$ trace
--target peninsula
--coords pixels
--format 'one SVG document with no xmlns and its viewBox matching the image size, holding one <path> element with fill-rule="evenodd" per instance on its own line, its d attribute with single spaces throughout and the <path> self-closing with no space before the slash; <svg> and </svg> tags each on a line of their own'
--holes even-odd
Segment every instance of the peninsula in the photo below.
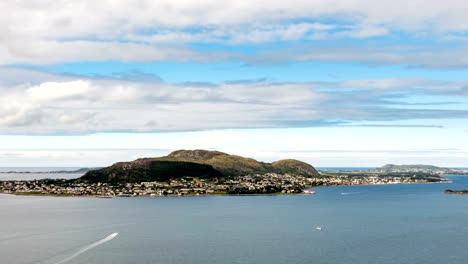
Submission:
<svg viewBox="0 0 468 264">
<path fill-rule="evenodd" d="M 449 194 L 468 194 L 468 190 L 452 190 L 448 189 L 450 190 L 445 190 L 444 193 Z"/>
<path fill-rule="evenodd" d="M 203 195 L 218 194 L 286 194 L 302 193 L 308 188 L 315 186 L 381 184 L 416 183 L 443 182 L 447 180 L 438 174 L 422 172 L 387 172 L 377 171 L 355 172 L 319 172 L 311 165 L 301 161 L 290 159 L 282 160 L 271 163 L 260 162 L 254 159 L 229 154 L 217 151 L 197 150 L 177 150 L 164 157 L 144 158 L 128 162 L 119 162 L 107 167 L 89 171 L 79 178 L 70 180 L 58 179 L 48 179 L 28 181 L 0 181 L 0 192 L 26 195 L 96 196 L 100 197 L 129 196 Z"/>
</svg>

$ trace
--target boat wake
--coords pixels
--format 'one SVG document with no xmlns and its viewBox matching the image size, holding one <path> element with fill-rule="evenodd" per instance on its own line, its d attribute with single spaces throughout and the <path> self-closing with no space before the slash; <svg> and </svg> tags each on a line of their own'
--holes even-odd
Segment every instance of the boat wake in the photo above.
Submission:
<svg viewBox="0 0 468 264">
<path fill-rule="evenodd" d="M 56 263 L 57 264 L 62 264 L 67 262 L 90 250 L 103 244 L 115 238 L 118 234 L 119 233 L 112 233 L 112 234 L 98 241 L 92 243 L 82 248 L 72 255 Z"/>
</svg>

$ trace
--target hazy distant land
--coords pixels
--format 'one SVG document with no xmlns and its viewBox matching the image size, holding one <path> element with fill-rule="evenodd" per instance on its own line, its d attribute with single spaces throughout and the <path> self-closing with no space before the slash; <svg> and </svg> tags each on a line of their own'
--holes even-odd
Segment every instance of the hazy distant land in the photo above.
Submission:
<svg viewBox="0 0 468 264">
<path fill-rule="evenodd" d="M 78 168 L 80 169 L 70 170 L 41 170 L 37 171 L 25 170 L 16 170 L 0 171 L 1 174 L 33 174 L 31 173 L 38 174 L 62 174 L 66 173 L 73 174 L 83 174 L 89 171 L 98 169 L 100 168 Z"/>
<path fill-rule="evenodd" d="M 468 194 L 468 190 L 452 190 L 448 189 L 450 190 L 445 190 L 444 193 L 449 194 Z"/>
</svg>

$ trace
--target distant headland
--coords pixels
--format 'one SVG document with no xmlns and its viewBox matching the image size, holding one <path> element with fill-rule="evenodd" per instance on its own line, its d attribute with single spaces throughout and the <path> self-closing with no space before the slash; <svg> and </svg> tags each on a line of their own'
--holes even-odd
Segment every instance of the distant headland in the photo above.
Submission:
<svg viewBox="0 0 468 264">
<path fill-rule="evenodd" d="M 468 194 L 468 190 L 452 190 L 448 189 L 450 190 L 445 190 L 444 193 L 449 194 Z"/>
<path fill-rule="evenodd" d="M 80 169 L 68 170 L 43 170 L 39 171 L 23 170 L 16 170 L 0 171 L 0 174 L 82 174 L 92 170 L 100 169 L 98 168 L 78 168 Z"/>
<path fill-rule="evenodd" d="M 279 160 L 271 163 L 261 162 L 254 159 L 225 153 L 217 151 L 199 150 L 177 150 L 166 156 L 151 158 L 143 158 L 128 162 L 119 162 L 107 167 L 88 171 L 81 177 L 69 180 L 59 179 L 50 179 L 27 181 L 0 181 L 0 192 L 25 195 L 95 196 L 102 197 L 127 196 L 144 196 L 234 194 L 285 194 L 304 193 L 309 188 L 316 186 L 413 183 L 447 182 L 442 176 L 446 171 L 437 167 L 422 165 L 403 166 L 389 165 L 371 170 L 361 171 L 318 171 L 311 165 L 301 161 L 292 159 Z"/>
</svg>

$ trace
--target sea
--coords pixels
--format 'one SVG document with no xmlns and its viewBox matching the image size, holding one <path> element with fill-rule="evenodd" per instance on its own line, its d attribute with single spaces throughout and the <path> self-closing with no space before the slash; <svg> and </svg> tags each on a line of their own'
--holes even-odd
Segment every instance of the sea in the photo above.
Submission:
<svg viewBox="0 0 468 264">
<path fill-rule="evenodd" d="M 0 195 L 0 264 L 28 263 L 74 264 L 131 263 L 198 264 L 216 263 L 225 264 L 284 264 L 288 263 L 315 264 L 364 264 L 368 263 L 391 264 L 401 263 L 422 264 L 466 264 L 468 257 L 468 195 L 451 195 L 442 193 L 446 189 L 468 189 L 468 176 L 446 176 L 453 181 L 449 183 L 390 185 L 347 186 L 314 188 L 316 195 L 222 196 L 188 197 L 137 197 L 127 198 L 41 197 Z"/>
</svg>

